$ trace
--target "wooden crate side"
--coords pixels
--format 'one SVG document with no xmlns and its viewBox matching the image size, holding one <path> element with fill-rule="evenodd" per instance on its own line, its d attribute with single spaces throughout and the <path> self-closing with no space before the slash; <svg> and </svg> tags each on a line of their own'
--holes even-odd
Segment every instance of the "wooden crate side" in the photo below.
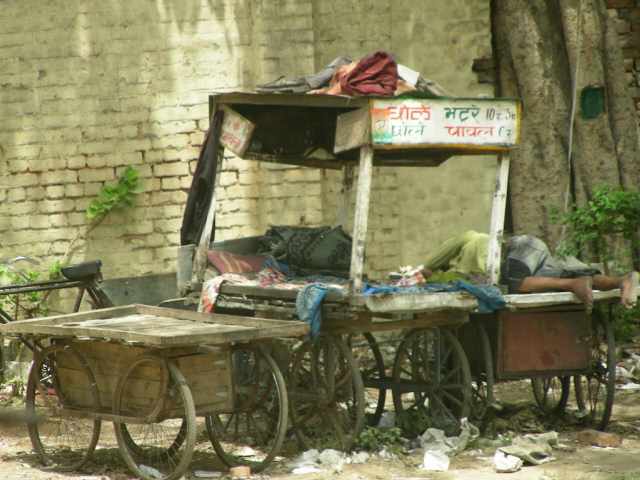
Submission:
<svg viewBox="0 0 640 480">
<path fill-rule="evenodd" d="M 100 395 L 101 410 L 110 413 L 113 409 L 115 390 L 120 377 L 126 367 L 140 355 L 155 353 L 171 358 L 186 379 L 192 394 L 197 413 L 227 411 L 232 408 L 232 383 L 231 350 L 229 346 L 210 348 L 204 353 L 199 353 L 198 346 L 160 349 L 96 341 L 80 341 L 72 339 L 60 339 L 58 343 L 71 346 L 83 356 L 94 376 Z M 152 363 L 142 363 L 130 375 L 126 394 L 132 408 L 145 411 L 155 405 L 161 393 L 160 369 Z M 179 414 L 174 410 L 170 415 Z M 84 404 L 89 405 L 85 399 Z"/>
<path fill-rule="evenodd" d="M 198 414 L 209 412 L 220 412 L 229 410 L 233 407 L 232 394 L 231 347 L 223 348 L 216 352 L 175 357 L 176 364 L 186 379 L 191 391 Z"/>
<path fill-rule="evenodd" d="M 50 375 L 52 386 L 50 393 L 55 393 L 66 408 L 94 410 L 94 399 L 90 384 L 86 374 L 75 358 L 67 354 L 56 355 L 56 361 L 55 366 L 48 374 Z"/>
</svg>

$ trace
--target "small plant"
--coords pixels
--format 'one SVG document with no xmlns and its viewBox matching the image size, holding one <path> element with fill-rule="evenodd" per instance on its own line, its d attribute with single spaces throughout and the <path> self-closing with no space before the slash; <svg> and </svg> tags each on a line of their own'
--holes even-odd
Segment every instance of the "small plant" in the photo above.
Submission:
<svg viewBox="0 0 640 480">
<path fill-rule="evenodd" d="M 413 408 L 404 411 L 396 415 L 395 425 L 401 430 L 405 438 L 413 439 L 422 434 L 425 430 L 433 425 L 433 420 L 422 410 Z"/>
<path fill-rule="evenodd" d="M 16 377 L 3 383 L 11 388 L 11 397 L 21 399 L 24 397 L 25 389 L 26 382 L 22 378 Z"/>
<path fill-rule="evenodd" d="M 550 206 L 554 221 L 572 227 L 566 241 L 557 253 L 561 255 L 572 255 L 578 257 L 582 251 L 589 257 L 588 261 L 604 262 L 607 271 L 607 262 L 611 260 L 621 260 L 613 255 L 608 245 L 611 240 L 612 235 L 619 235 L 630 243 L 631 251 L 640 247 L 640 237 L 638 233 L 640 226 L 640 193 L 620 187 L 614 189 L 606 184 L 601 184 L 591 192 L 591 199 L 586 204 L 581 206 L 574 205 L 571 212 L 561 212 L 557 206 Z M 630 252 L 626 252 L 624 256 L 630 256 Z"/>
<path fill-rule="evenodd" d="M 136 194 L 141 193 L 144 189 L 142 185 L 138 182 L 138 178 L 140 171 L 136 170 L 131 167 L 127 167 L 116 186 L 103 185 L 98 195 L 98 199 L 93 199 L 87 208 L 87 218 L 91 219 L 100 215 L 105 215 L 116 207 L 129 209 L 133 208 L 132 200 Z"/>
<path fill-rule="evenodd" d="M 55 260 L 51 266 L 49 268 L 49 278 L 52 280 L 56 280 L 62 278 L 61 268 L 63 266 L 60 260 Z"/>
<path fill-rule="evenodd" d="M 49 307 L 44 303 L 43 292 L 28 292 L 16 294 L 0 296 L 0 308 L 10 313 L 13 318 L 17 320 L 32 318 L 39 316 L 45 316 L 49 311 Z M 33 270 L 27 270 L 17 273 L 5 265 L 0 265 L 0 284 L 18 284 L 28 282 L 33 282 L 39 280 L 40 272 Z"/>
<path fill-rule="evenodd" d="M 383 432 L 376 427 L 365 426 L 355 443 L 354 449 L 363 451 L 367 451 L 377 453 L 386 448 L 387 452 L 400 456 L 406 454 L 401 440 L 402 436 L 402 431 L 398 428 L 392 428 L 387 432 Z"/>
<path fill-rule="evenodd" d="M 638 328 L 640 325 L 640 316 L 637 309 L 632 309 L 630 310 L 618 304 L 613 306 L 612 316 L 614 320 L 611 324 L 615 340 L 619 342 L 625 342 L 631 340 L 637 332 Z"/>
</svg>

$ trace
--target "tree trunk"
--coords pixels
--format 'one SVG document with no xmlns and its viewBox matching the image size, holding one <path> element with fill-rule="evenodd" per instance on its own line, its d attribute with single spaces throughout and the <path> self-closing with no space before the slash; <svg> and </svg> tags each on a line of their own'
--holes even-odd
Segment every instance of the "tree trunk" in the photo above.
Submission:
<svg viewBox="0 0 640 480">
<path fill-rule="evenodd" d="M 614 22 L 602 0 L 492 0 L 492 23 L 495 53 L 500 77 L 500 97 L 521 98 L 523 106 L 519 149 L 512 154 L 509 197 L 514 233 L 529 233 L 544 239 L 553 251 L 563 239 L 563 226 L 552 221 L 551 204 L 565 210 L 575 202 L 582 203 L 588 200 L 590 190 L 602 183 L 615 187 L 637 188 L 640 183 L 640 166 L 637 161 L 640 150 L 640 138 L 633 102 L 627 90 L 621 49 Z M 591 101 L 580 107 L 584 88 Z M 604 98 L 603 111 L 597 115 L 599 103 L 593 99 Z"/>
</svg>

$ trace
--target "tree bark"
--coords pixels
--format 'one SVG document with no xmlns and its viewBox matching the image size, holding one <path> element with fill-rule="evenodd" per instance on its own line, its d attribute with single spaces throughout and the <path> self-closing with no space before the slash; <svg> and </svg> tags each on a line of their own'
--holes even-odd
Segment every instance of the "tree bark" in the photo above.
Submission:
<svg viewBox="0 0 640 480">
<path fill-rule="evenodd" d="M 640 166 L 637 161 L 640 150 L 640 137 L 633 103 L 625 83 L 622 53 L 614 22 L 602 0 L 492 0 L 492 24 L 495 54 L 498 66 L 500 97 L 522 98 L 522 120 L 519 149 L 512 154 L 509 193 L 514 232 L 533 234 L 546 241 L 553 251 L 562 240 L 564 233 L 562 225 L 553 222 L 550 206 L 554 205 L 564 210 L 576 202 L 581 204 L 589 199 L 589 192 L 599 184 L 637 188 L 640 182 Z M 594 118 L 585 119 L 579 106 L 583 88 L 604 89 L 604 112 Z"/>
</svg>

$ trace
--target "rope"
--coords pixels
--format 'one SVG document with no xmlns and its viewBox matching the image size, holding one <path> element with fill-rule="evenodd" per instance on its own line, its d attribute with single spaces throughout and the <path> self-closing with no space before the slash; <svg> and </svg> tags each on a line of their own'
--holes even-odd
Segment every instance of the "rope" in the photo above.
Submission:
<svg viewBox="0 0 640 480">
<path fill-rule="evenodd" d="M 573 134 L 576 106 L 577 102 L 578 76 L 580 64 L 581 27 L 582 11 L 582 0 L 579 0 L 577 26 L 576 51 L 576 60 L 573 78 L 571 111 L 569 123 L 569 141 L 567 157 L 567 182 L 564 197 L 564 212 L 568 211 L 570 191 L 571 179 Z M 563 244 L 566 233 L 566 223 L 562 226 L 560 238 L 556 250 Z"/>
</svg>

